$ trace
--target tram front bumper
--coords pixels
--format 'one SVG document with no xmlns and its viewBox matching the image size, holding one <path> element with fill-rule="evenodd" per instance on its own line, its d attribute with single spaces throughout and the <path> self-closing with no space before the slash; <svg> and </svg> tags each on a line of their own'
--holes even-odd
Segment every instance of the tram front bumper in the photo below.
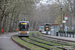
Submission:
<svg viewBox="0 0 75 50">
<path fill-rule="evenodd" d="M 29 33 L 22 34 L 24 33 L 19 33 L 19 36 L 29 36 Z"/>
</svg>

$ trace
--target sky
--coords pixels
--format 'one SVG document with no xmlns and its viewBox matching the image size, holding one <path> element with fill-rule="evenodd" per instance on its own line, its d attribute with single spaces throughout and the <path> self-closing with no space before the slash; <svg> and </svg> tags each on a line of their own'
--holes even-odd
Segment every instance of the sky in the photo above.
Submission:
<svg viewBox="0 0 75 50">
<path fill-rule="evenodd" d="M 50 4 L 50 5 L 53 4 L 55 4 L 53 3 L 57 1 L 54 0 L 40 0 L 39 3 L 36 4 L 36 9 L 40 8 L 42 4 L 43 5 L 46 6 Z"/>
<path fill-rule="evenodd" d="M 45 6 L 50 4 L 59 3 L 57 1 L 53 0 L 40 0 L 39 3 L 36 4 L 37 7 L 38 5 L 38 7 L 42 5 L 46 5 Z M 58 1 L 63 2 L 62 5 L 64 2 L 66 0 L 60 0 Z"/>
<path fill-rule="evenodd" d="M 38 6 L 42 6 L 39 4 L 45 5 L 45 6 L 49 4 L 52 4 L 56 1 L 54 0 L 39 0 L 41 1 L 37 4 L 35 5 Z"/>
<path fill-rule="evenodd" d="M 51 0 L 41 0 L 40 3 L 45 4 L 51 4 L 51 2 L 55 1 L 53 0 L 49 1 Z"/>
</svg>

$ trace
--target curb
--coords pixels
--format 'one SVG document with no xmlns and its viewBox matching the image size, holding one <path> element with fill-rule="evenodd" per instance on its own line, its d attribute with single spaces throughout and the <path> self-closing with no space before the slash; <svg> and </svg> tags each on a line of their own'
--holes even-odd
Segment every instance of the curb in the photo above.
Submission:
<svg viewBox="0 0 75 50">
<path fill-rule="evenodd" d="M 31 49 L 17 42 L 12 38 L 14 37 L 11 37 L 11 40 L 21 47 L 26 49 L 27 50 L 31 50 Z"/>
<path fill-rule="evenodd" d="M 45 37 L 54 39 L 61 40 L 69 42 L 71 42 L 75 43 L 75 41 L 64 39 L 57 38 L 53 37 L 43 36 Z"/>
</svg>

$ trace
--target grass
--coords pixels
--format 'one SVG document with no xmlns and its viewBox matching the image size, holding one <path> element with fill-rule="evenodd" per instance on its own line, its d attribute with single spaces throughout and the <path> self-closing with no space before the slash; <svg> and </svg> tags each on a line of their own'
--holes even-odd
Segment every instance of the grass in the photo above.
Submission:
<svg viewBox="0 0 75 50">
<path fill-rule="evenodd" d="M 43 41 L 45 40 L 37 39 L 40 37 L 36 38 L 35 38 L 31 36 L 28 38 L 31 38 L 38 41 L 50 44 L 57 46 L 62 46 L 59 44 L 54 43 L 47 41 Z"/>
<path fill-rule="evenodd" d="M 75 44 L 72 44 L 72 43 L 66 43 L 66 42 L 62 42 L 63 44 L 69 44 L 69 45 L 72 45 L 75 46 Z M 50 40 L 50 41 L 55 41 L 56 43 L 57 41 L 54 40 Z M 43 38 L 37 36 L 39 38 L 43 39 Z M 41 33 L 38 34 L 41 35 Z M 44 38 L 45 40 L 46 38 Z M 36 35 L 35 36 L 36 36 Z"/>
<path fill-rule="evenodd" d="M 36 46 L 32 44 L 26 42 L 22 40 L 18 37 L 14 37 L 13 35 L 13 39 L 19 43 L 33 50 L 46 50 L 46 49 Z"/>
<path fill-rule="evenodd" d="M 51 44 L 58 46 L 58 45 L 62 47 L 66 47 L 71 48 L 71 46 L 69 46 L 58 44 L 50 42 L 52 43 Z M 43 37 L 36 36 L 36 32 L 35 35 L 35 36 L 41 39 L 45 39 L 46 41 L 46 38 L 41 38 Z M 75 44 L 67 43 L 61 42 L 64 44 L 69 44 L 75 46 Z M 48 41 L 52 41 L 57 42 L 57 41 L 52 40 L 48 39 Z M 38 34 L 41 35 L 41 33 Z"/>
<path fill-rule="evenodd" d="M 29 38 L 42 42 L 49 44 L 51 44 L 57 46 L 62 46 L 60 44 L 56 44 L 51 42 L 46 41 L 36 38 L 32 37 L 32 34 L 33 33 L 35 34 L 36 36 L 36 33 L 38 33 L 40 32 L 35 32 L 35 33 L 33 31 L 32 33 L 31 32 Z M 55 49 L 59 50 L 59 48 L 57 48 L 53 46 L 52 47 L 50 45 L 49 49 L 51 47 L 51 48 L 55 48 Z M 28 39 L 31 41 L 33 40 Z M 49 45 L 45 46 L 48 47 Z M 26 37 L 25 40 L 27 40 Z M 43 35 L 45 34 L 40 34 Z M 44 46 L 46 45 L 45 43 Z M 62 49 L 60 49 L 60 50 L 61 50 Z"/>
<path fill-rule="evenodd" d="M 49 48 L 52 48 L 52 46 L 50 46 L 40 43 L 33 41 L 27 38 L 23 38 L 26 40 L 30 42 L 32 42 L 39 45 Z"/>
<path fill-rule="evenodd" d="M 40 37 L 36 35 L 38 34 L 36 33 L 39 33 L 39 35 L 45 35 L 40 33 L 40 32 L 31 32 L 30 31 L 29 38 L 42 42 L 54 45 L 56 46 L 67 47 L 67 46 L 55 43 L 49 42 L 51 41 L 55 41 L 53 40 L 48 39 L 50 40 L 48 41 L 40 40 L 43 39 L 47 40 L 45 39 L 47 38 L 42 38 Z M 18 37 L 13 36 L 13 39 L 20 43 L 21 44 L 33 50 L 46 50 L 46 49 L 39 47 L 35 45 L 29 43 L 22 40 Z M 52 46 L 51 46 L 41 43 L 36 42 L 27 38 L 23 38 L 26 40 L 34 43 L 48 48 L 52 48 L 54 50 L 63 50 Z M 34 34 L 37 38 L 36 38 L 32 37 L 32 33 L 34 33 Z M 67 43 L 65 44 L 69 44 L 71 43 Z M 74 45 L 73 43 L 72 45 Z M 40 39 L 37 39 L 40 38 Z M 56 40 L 56 42 L 57 42 L 57 41 Z M 70 47 L 70 46 L 69 45 L 69 47 Z"/>
</svg>

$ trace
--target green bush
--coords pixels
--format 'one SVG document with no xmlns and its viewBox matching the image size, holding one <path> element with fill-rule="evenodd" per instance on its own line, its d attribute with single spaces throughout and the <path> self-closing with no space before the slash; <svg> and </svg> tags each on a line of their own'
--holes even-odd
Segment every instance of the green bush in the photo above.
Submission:
<svg viewBox="0 0 75 50">
<path fill-rule="evenodd" d="M 75 30 L 68 30 L 67 32 L 70 33 L 75 33 Z M 65 32 L 64 30 L 59 30 L 59 32 Z"/>
</svg>

